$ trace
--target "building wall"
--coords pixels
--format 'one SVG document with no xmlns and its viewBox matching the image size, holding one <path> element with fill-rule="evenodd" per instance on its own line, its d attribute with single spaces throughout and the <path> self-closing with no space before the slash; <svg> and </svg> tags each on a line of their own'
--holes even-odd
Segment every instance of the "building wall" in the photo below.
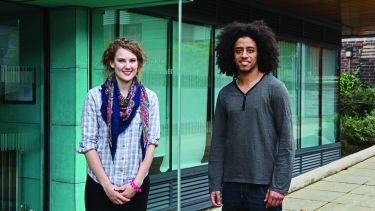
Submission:
<svg viewBox="0 0 375 211">
<path fill-rule="evenodd" d="M 355 68 L 359 67 L 361 68 L 360 77 L 366 84 L 374 86 L 375 84 L 375 37 L 360 37 L 358 38 L 348 38 L 342 39 L 341 58 L 341 72 L 346 71 L 352 72 Z M 351 49 L 352 53 L 352 58 L 346 58 L 345 51 Z"/>
<path fill-rule="evenodd" d="M 84 157 L 74 152 L 80 140 L 80 120 L 83 101 L 88 89 L 103 82 L 100 54 L 109 42 L 119 35 L 139 39 L 144 46 L 150 58 L 144 68 L 143 84 L 155 91 L 159 98 L 162 120 L 162 139 L 156 153 L 156 158 L 150 173 L 154 179 L 150 201 L 156 210 L 176 209 L 177 153 L 177 81 L 177 23 L 168 12 L 177 11 L 174 5 L 164 13 L 154 16 L 134 12 L 130 14 L 123 10 L 117 11 L 118 16 L 112 14 L 116 9 L 91 11 L 81 7 L 62 7 L 49 9 L 50 14 L 49 37 L 50 66 L 45 67 L 50 73 L 50 95 L 45 97 L 50 100 L 45 104 L 50 106 L 50 136 L 46 140 L 50 141 L 50 148 L 42 149 L 44 137 L 43 130 L 43 67 L 42 42 L 36 31 L 42 31 L 42 19 L 37 26 L 29 23 L 26 38 L 21 43 L 26 47 L 20 58 L 26 59 L 33 58 L 39 62 L 39 72 L 37 72 L 37 100 L 35 106 L 19 105 L 0 105 L 1 129 L 8 132 L 14 129 L 8 128 L 9 122 L 20 123 L 22 129 L 35 125 L 31 130 L 37 133 L 38 137 L 34 147 L 39 146 L 35 151 L 24 153 L 22 158 L 21 197 L 33 210 L 41 210 L 43 202 L 43 185 L 50 183 L 50 203 L 46 210 L 84 210 L 84 190 L 86 174 L 86 163 Z M 276 12 L 258 10 L 250 5 L 240 5 L 232 1 L 208 1 L 214 7 L 202 7 L 203 1 L 197 1 L 199 4 L 187 4 L 183 25 L 182 78 L 182 106 L 181 133 L 182 150 L 181 154 L 182 178 L 182 205 L 191 210 L 191 205 L 209 204 L 207 189 L 207 153 L 210 145 L 211 125 L 214 105 L 218 91 L 233 79 L 218 74 L 219 70 L 215 65 L 213 50 L 216 36 L 220 31 L 220 26 L 240 17 L 242 20 L 265 19 L 280 37 L 287 37 L 291 39 L 279 40 L 281 51 L 281 66 L 276 75 L 287 84 L 293 104 L 296 143 L 299 148 L 315 147 L 316 154 L 326 155 L 319 148 L 336 143 L 335 120 L 335 99 L 336 55 L 337 30 L 326 25 L 307 21 L 296 17 L 288 18 Z M 340 157 L 332 155 L 332 159 L 314 162 L 311 154 L 305 158 L 301 155 L 298 159 L 300 169 L 296 169 L 297 174 L 310 170 Z M 49 153 L 50 157 L 50 181 L 43 177 L 43 153 Z M 227 6 L 232 6 L 233 12 L 227 13 Z M 10 117 L 17 113 L 17 122 Z M 153 8 L 155 12 L 164 8 Z M 28 111 L 36 108 L 37 113 Z M 217 8 L 205 12 L 207 8 Z M 307 103 L 311 98 L 315 103 Z M 304 163 L 313 163 L 310 167 Z"/>
<path fill-rule="evenodd" d="M 81 110 L 88 87 L 88 10 L 80 7 L 65 7 L 51 9 L 50 22 L 50 42 L 51 73 L 50 80 L 51 86 L 50 103 L 51 107 L 50 164 L 51 181 L 50 210 L 57 211 L 79 211 L 84 210 L 84 189 L 86 178 L 86 165 L 84 156 L 76 153 L 75 149 L 78 145 L 80 138 Z"/>
</svg>

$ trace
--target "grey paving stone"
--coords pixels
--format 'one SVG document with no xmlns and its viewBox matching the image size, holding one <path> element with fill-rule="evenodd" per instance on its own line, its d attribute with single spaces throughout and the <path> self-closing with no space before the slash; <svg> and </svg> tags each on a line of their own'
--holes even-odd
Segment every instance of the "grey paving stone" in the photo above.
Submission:
<svg viewBox="0 0 375 211">
<path fill-rule="evenodd" d="M 375 179 L 373 179 L 369 181 L 364 184 L 369 185 L 375 186 Z"/>
<path fill-rule="evenodd" d="M 344 195 L 346 193 L 337 192 L 325 191 L 305 188 L 298 191 L 292 193 L 287 196 L 290 198 L 295 198 L 309 200 L 315 201 L 330 202 Z"/>
<path fill-rule="evenodd" d="M 375 196 L 375 186 L 366 185 L 362 185 L 356 188 L 349 192 L 352 194 L 367 195 L 371 196 Z"/>
<path fill-rule="evenodd" d="M 374 163 L 371 159 L 371 161 L 365 161 L 358 164 L 350 168 L 360 168 L 371 169 L 375 170 L 375 161 Z"/>
<path fill-rule="evenodd" d="M 301 209 L 310 210 L 315 210 L 320 207 L 321 207 L 327 203 L 328 202 L 318 201 L 308 200 L 304 199 L 290 198 L 286 197 L 284 200 L 283 205 L 283 210 L 287 210 L 300 211 Z"/>
<path fill-rule="evenodd" d="M 346 204 L 352 206 L 365 206 L 364 203 L 366 201 L 370 199 L 370 196 L 355 194 L 349 193 L 340 197 L 333 201 L 333 202 L 337 203 Z"/>
<path fill-rule="evenodd" d="M 375 169 L 358 168 L 350 168 L 347 170 L 342 171 L 339 173 L 344 173 L 352 175 L 358 175 L 370 177 L 375 178 Z"/>
<path fill-rule="evenodd" d="M 343 173 L 340 173 L 324 178 L 323 181 L 328 181 L 344 183 L 357 184 L 363 184 L 372 179 L 372 177 L 363 176 L 357 175 L 352 175 Z"/>
<path fill-rule="evenodd" d="M 343 204 L 333 203 L 329 203 L 316 210 L 317 211 L 370 211 L 371 208 L 368 207 L 354 206 Z"/>
<path fill-rule="evenodd" d="M 320 181 L 311 185 L 306 187 L 306 188 L 310 189 L 323 190 L 335 192 L 340 192 L 347 193 L 356 188 L 360 186 L 359 184 L 340 183 L 339 182 L 327 181 L 326 181 Z"/>
</svg>

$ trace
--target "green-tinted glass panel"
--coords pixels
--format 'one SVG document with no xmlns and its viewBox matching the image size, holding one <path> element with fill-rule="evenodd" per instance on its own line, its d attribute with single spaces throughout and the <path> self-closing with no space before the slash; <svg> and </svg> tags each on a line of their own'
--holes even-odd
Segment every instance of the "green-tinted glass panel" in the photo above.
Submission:
<svg viewBox="0 0 375 211">
<path fill-rule="evenodd" d="M 301 148 L 316 146 L 320 145 L 319 144 L 319 48 L 306 45 L 302 45 L 302 64 L 301 83 L 302 87 L 301 92 L 301 118 L 302 116 L 301 125 Z"/>
<path fill-rule="evenodd" d="M 120 11 L 120 36 L 140 41 L 146 53 L 148 59 L 143 68 L 141 82 L 148 88 L 152 90 L 157 94 L 159 102 L 161 135 L 159 142 L 150 171 L 153 174 L 167 171 L 169 168 L 169 161 L 170 157 L 169 150 L 170 146 L 169 139 L 170 130 L 169 132 L 169 99 L 167 95 L 167 90 L 170 86 L 167 82 L 167 33 L 168 23 L 166 19 L 159 18 L 133 13 L 126 11 Z"/>
<path fill-rule="evenodd" d="M 291 104 L 292 117 L 293 125 L 294 140 L 297 147 L 297 140 L 298 122 L 297 120 L 299 116 L 297 107 L 298 105 L 298 89 L 299 91 L 298 82 L 298 44 L 294 42 L 280 41 L 278 42 L 280 54 L 279 61 L 280 61 L 278 70 L 277 71 L 277 77 L 284 82 L 285 86 L 287 87 L 290 100 Z"/>
<path fill-rule="evenodd" d="M 44 151 L 43 146 L 44 140 L 43 127 L 44 112 L 43 80 L 44 70 L 42 65 L 43 57 L 42 53 L 43 45 L 43 10 L 38 8 L 0 2 L 0 119 L 0 210 L 19 210 L 19 206 L 34 210 L 43 210 L 42 202 L 43 192 L 43 155 Z"/>
<path fill-rule="evenodd" d="M 323 49 L 322 64 L 322 144 L 328 144 L 336 142 L 336 106 L 337 100 L 336 96 L 338 84 L 338 77 L 336 73 L 337 63 L 337 51 L 329 49 Z"/>
<path fill-rule="evenodd" d="M 108 44 L 114 40 L 116 36 L 116 24 L 118 20 L 118 12 L 115 10 L 95 10 L 92 14 L 92 74 L 92 87 L 100 85 L 105 81 L 105 75 L 103 71 L 103 66 L 101 63 L 102 55 Z"/>
<path fill-rule="evenodd" d="M 207 117 L 208 91 L 209 58 L 210 32 L 211 28 L 207 27 L 183 23 L 182 27 L 181 64 L 181 150 L 181 168 L 187 168 L 201 165 L 206 162 L 205 155 L 205 150 L 207 139 L 207 123 L 211 117 Z M 177 148 L 178 139 L 177 134 L 177 127 L 178 89 L 178 68 L 177 64 L 178 58 L 178 24 L 174 21 L 173 28 L 173 149 Z M 173 152 L 173 168 L 177 169 L 177 158 L 176 149 Z"/>
</svg>

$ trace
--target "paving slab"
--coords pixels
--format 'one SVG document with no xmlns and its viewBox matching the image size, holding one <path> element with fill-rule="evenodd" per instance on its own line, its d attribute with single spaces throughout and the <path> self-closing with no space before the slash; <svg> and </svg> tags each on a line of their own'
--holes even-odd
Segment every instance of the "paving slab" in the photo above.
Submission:
<svg viewBox="0 0 375 211">
<path fill-rule="evenodd" d="M 349 168 L 349 169 L 341 171 L 340 173 L 348 174 L 353 175 L 357 175 L 370 177 L 375 178 L 375 169 L 358 168 Z"/>
<path fill-rule="evenodd" d="M 369 207 L 372 209 L 370 210 L 375 210 L 375 196 L 371 196 L 367 198 L 363 198 L 360 202 L 361 203 L 358 203 L 360 206 Z"/>
<path fill-rule="evenodd" d="M 363 162 L 375 162 L 375 157 L 372 157 L 368 159 Z"/>
<path fill-rule="evenodd" d="M 302 209 L 309 210 L 315 210 L 319 208 L 320 207 L 324 206 L 327 202 L 319 201 L 308 200 L 304 199 L 290 198 L 285 198 L 283 204 L 283 210 L 286 211 L 288 210 L 299 211 Z"/>
<path fill-rule="evenodd" d="M 370 185 L 375 186 L 375 179 L 371 179 L 373 180 L 370 180 L 365 183 L 366 185 Z"/>
<path fill-rule="evenodd" d="M 361 186 L 362 185 L 356 184 L 342 183 L 330 181 L 320 181 L 318 182 L 306 187 L 306 188 L 311 189 L 327 191 L 336 192 L 340 192 L 347 193 Z"/>
<path fill-rule="evenodd" d="M 353 168 L 360 168 L 371 169 L 375 170 L 375 161 L 374 163 L 371 159 L 371 161 L 365 161 L 358 164 L 352 167 Z"/>
<path fill-rule="evenodd" d="M 352 206 L 356 205 L 360 206 L 364 206 L 364 204 L 363 204 L 365 201 L 370 199 L 370 197 L 371 196 L 348 193 L 338 198 L 331 202 L 333 202 L 343 204 L 351 205 Z"/>
<path fill-rule="evenodd" d="M 327 203 L 322 207 L 317 209 L 316 211 L 369 211 L 369 207 L 353 206 L 344 204 L 332 203 Z"/>
<path fill-rule="evenodd" d="M 371 196 L 375 196 L 375 186 L 366 185 L 362 185 L 356 188 L 349 192 L 352 194 L 365 195 Z"/>
<path fill-rule="evenodd" d="M 340 173 L 324 178 L 323 181 L 330 181 L 343 183 L 358 184 L 363 184 L 367 182 L 372 179 L 372 177 L 356 175 L 352 175 L 343 173 Z"/>
<path fill-rule="evenodd" d="M 305 188 L 298 191 L 292 193 L 288 195 L 288 198 L 293 198 L 304 199 L 309 200 L 326 202 L 330 202 L 344 195 L 345 193 L 317 190 Z"/>
</svg>

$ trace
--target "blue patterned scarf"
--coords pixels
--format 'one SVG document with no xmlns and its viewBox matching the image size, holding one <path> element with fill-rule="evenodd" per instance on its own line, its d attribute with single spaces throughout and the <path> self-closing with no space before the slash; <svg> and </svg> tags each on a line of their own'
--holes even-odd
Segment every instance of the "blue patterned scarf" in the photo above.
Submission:
<svg viewBox="0 0 375 211">
<path fill-rule="evenodd" d="M 109 135 L 108 140 L 110 148 L 112 160 L 113 162 L 116 153 L 117 141 L 119 134 L 126 130 L 135 116 L 139 107 L 140 109 L 140 116 L 142 120 L 142 135 L 140 139 L 142 148 L 142 159 L 144 159 L 146 149 L 148 140 L 149 114 L 148 106 L 149 104 L 146 91 L 143 85 L 135 77 L 126 98 L 121 95 L 118 86 L 115 76 L 112 74 L 107 79 L 102 86 L 101 95 L 102 101 L 101 110 L 101 114 L 108 127 Z"/>
</svg>

